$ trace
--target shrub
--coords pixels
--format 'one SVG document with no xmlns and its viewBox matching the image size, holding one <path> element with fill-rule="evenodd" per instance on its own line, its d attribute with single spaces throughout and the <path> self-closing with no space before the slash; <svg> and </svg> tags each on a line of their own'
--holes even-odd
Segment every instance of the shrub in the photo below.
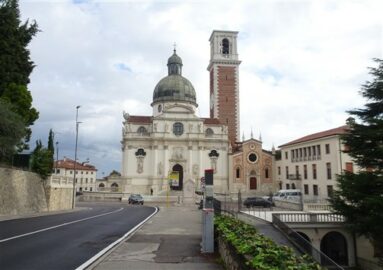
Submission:
<svg viewBox="0 0 383 270">
<path fill-rule="evenodd" d="M 255 228 L 239 220 L 226 216 L 215 216 L 215 229 L 217 234 L 226 242 L 233 246 L 238 254 L 241 254 L 246 259 L 246 263 L 251 269 L 264 270 L 277 270 L 281 269 L 296 270 L 319 270 L 323 268 L 313 260 L 309 255 L 297 256 L 291 248 L 275 244 L 272 240 L 258 233 Z"/>
</svg>

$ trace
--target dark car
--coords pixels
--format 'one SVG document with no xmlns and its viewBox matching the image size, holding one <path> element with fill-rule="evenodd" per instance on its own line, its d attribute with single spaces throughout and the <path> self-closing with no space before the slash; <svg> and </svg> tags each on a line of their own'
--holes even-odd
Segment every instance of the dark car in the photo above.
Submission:
<svg viewBox="0 0 383 270">
<path fill-rule="evenodd" d="M 270 207 L 272 206 L 272 202 L 261 197 L 250 197 L 246 199 L 243 204 L 248 208 L 256 206 L 266 207 Z"/>
<path fill-rule="evenodd" d="M 144 204 L 144 200 L 142 196 L 139 194 L 131 194 L 128 200 L 128 203 L 131 204 L 139 204 L 143 205 Z"/>
</svg>

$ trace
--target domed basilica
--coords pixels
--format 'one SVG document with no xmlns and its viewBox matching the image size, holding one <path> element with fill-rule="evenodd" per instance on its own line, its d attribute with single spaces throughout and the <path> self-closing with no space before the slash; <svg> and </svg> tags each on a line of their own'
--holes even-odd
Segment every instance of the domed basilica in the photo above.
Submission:
<svg viewBox="0 0 383 270">
<path fill-rule="evenodd" d="M 201 185 L 200 179 L 204 176 L 204 169 L 214 169 L 214 191 L 220 193 L 242 191 L 246 193 L 255 188 L 254 192 L 271 190 L 271 175 L 270 183 L 263 177 L 262 170 L 269 159 L 271 169 L 271 155 L 262 149 L 262 142 L 252 139 L 245 142 L 239 142 L 239 96 L 238 73 L 239 64 L 236 41 L 238 32 L 230 31 L 214 31 L 210 37 L 211 51 L 211 58 L 208 68 L 210 75 L 210 118 L 201 118 L 196 115 L 197 99 L 195 90 L 191 82 L 182 75 L 183 62 L 174 50 L 167 63 L 168 75 L 159 81 L 154 88 L 152 106 L 152 116 L 143 116 L 131 115 L 124 112 L 124 117 L 122 137 L 122 191 L 126 193 L 135 193 L 159 195 L 164 195 L 169 187 L 169 178 L 173 179 L 170 188 L 177 193 L 181 193 L 185 199 L 194 197 L 194 189 L 199 189 Z"/>
</svg>

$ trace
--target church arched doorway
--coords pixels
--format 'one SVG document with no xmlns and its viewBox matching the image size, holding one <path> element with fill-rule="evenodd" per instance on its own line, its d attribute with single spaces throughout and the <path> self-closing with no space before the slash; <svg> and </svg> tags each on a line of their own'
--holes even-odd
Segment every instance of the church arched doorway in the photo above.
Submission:
<svg viewBox="0 0 383 270">
<path fill-rule="evenodd" d="M 257 178 L 255 176 L 251 176 L 253 177 L 250 177 L 250 189 L 252 190 L 256 190 L 257 188 Z"/>
<path fill-rule="evenodd" d="M 346 239 L 342 234 L 338 232 L 333 231 L 328 233 L 322 238 L 320 248 L 323 253 L 324 253 L 339 265 L 346 266 L 348 265 L 348 260 L 347 243 Z"/>
<path fill-rule="evenodd" d="M 173 166 L 172 171 L 175 171 L 179 173 L 179 185 L 178 187 L 172 186 L 171 189 L 174 190 L 182 190 L 183 188 L 183 167 L 179 164 L 177 164 Z"/>
</svg>

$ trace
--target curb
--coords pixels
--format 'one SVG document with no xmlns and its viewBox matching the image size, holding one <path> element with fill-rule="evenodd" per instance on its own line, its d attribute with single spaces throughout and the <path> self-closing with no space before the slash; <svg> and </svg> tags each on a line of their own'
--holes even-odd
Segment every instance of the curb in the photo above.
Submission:
<svg viewBox="0 0 383 270">
<path fill-rule="evenodd" d="M 156 214 L 158 213 L 159 209 L 158 207 L 154 207 L 155 211 L 149 216 L 130 230 L 126 233 L 120 238 L 99 252 L 84 263 L 76 268 L 76 270 L 80 270 L 91 269 L 95 266 L 97 265 L 95 265 L 92 267 L 92 263 L 93 264 L 108 252 L 115 247 L 124 240 L 134 233 L 142 226 L 151 218 Z M 92 268 L 87 268 L 91 266 Z"/>
</svg>

